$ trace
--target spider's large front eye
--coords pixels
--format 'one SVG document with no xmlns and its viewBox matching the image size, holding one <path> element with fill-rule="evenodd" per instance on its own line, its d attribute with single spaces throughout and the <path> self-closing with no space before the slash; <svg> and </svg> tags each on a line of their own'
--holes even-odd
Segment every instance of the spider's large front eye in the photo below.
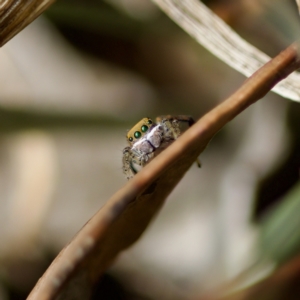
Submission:
<svg viewBox="0 0 300 300">
<path fill-rule="evenodd" d="M 141 136 L 142 135 L 140 131 L 136 131 L 134 134 L 134 137 L 137 139 L 139 139 Z"/>
<path fill-rule="evenodd" d="M 142 133 L 143 132 L 146 132 L 148 130 L 148 126 L 147 125 L 143 125 L 141 128 Z"/>
</svg>

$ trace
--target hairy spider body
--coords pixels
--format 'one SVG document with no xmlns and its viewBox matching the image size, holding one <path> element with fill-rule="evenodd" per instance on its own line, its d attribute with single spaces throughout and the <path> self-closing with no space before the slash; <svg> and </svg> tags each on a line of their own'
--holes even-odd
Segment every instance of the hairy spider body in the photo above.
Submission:
<svg viewBox="0 0 300 300">
<path fill-rule="evenodd" d="M 127 137 L 130 146 L 124 148 L 123 153 L 123 171 L 127 178 L 130 179 L 156 155 L 156 153 L 160 152 L 171 144 L 175 140 L 181 135 L 180 124 L 183 122 L 188 122 L 189 127 L 195 122 L 190 116 L 180 116 L 176 117 L 168 116 L 157 117 L 155 124 L 150 118 L 144 118 L 139 122 L 128 132 Z"/>
</svg>

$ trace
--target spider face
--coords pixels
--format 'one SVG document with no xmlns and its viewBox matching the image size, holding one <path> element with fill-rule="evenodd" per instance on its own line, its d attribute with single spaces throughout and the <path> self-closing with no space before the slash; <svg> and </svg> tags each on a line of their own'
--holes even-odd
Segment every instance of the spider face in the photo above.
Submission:
<svg viewBox="0 0 300 300">
<path fill-rule="evenodd" d="M 180 116 L 176 117 L 168 116 L 157 117 L 155 124 L 150 118 L 144 118 L 135 125 L 127 134 L 127 138 L 129 146 L 124 148 L 123 153 L 123 171 L 127 178 L 130 179 L 156 155 L 171 144 L 175 140 L 179 137 L 181 133 L 179 125 L 184 122 L 191 126 L 194 122 L 192 118 L 188 116 Z"/>
<path fill-rule="evenodd" d="M 144 118 L 136 124 L 128 133 L 127 135 L 127 139 L 130 145 L 132 145 L 137 141 L 141 139 L 154 125 L 152 120 L 148 118 Z"/>
</svg>

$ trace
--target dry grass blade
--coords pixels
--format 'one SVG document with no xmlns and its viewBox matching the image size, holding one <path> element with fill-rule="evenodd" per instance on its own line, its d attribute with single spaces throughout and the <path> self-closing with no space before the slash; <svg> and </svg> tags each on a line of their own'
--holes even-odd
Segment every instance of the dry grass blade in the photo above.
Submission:
<svg viewBox="0 0 300 300">
<path fill-rule="evenodd" d="M 174 143 L 152 161 L 110 199 L 90 220 L 75 237 L 71 243 L 64 248 L 40 280 L 28 298 L 41 300 L 54 299 L 59 295 L 61 299 L 87 299 L 94 281 L 104 272 L 113 261 L 119 252 L 128 247 L 138 239 L 144 231 L 151 220 L 157 213 L 167 197 L 211 139 L 222 127 L 250 105 L 265 95 L 274 85 L 300 66 L 299 51 L 299 44 L 294 44 L 288 48 L 267 64 L 246 81 L 241 88 L 224 102 L 208 113 L 189 129 Z"/>
<path fill-rule="evenodd" d="M 298 7 L 299 12 L 300 14 L 300 0 L 296 0 L 296 3 Z"/>
<path fill-rule="evenodd" d="M 175 22 L 203 46 L 224 62 L 239 72 L 248 77 L 270 60 L 270 57 L 249 43 L 235 32 L 221 19 L 200 1 L 194 0 L 151 0 L 155 3 Z M 275 92 L 282 96 L 295 101 L 300 101 L 300 95 L 299 82 L 300 74 L 294 73 L 287 79 L 278 84 L 273 90 Z"/>
<path fill-rule="evenodd" d="M 19 32 L 36 18 L 56 0 L 5 0 L 0 3 L 0 46 L 2 46 Z"/>
</svg>

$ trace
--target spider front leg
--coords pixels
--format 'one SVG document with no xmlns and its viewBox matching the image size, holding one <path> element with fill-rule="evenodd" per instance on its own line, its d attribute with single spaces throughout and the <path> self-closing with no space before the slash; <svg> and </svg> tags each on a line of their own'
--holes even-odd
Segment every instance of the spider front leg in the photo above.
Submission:
<svg viewBox="0 0 300 300">
<path fill-rule="evenodd" d="M 122 158 L 123 166 L 123 172 L 125 175 L 127 179 L 129 179 L 131 178 L 137 173 L 133 167 L 133 161 L 132 163 L 133 158 L 133 154 L 130 147 L 125 147 L 123 151 L 123 160 Z"/>
<path fill-rule="evenodd" d="M 123 172 L 128 180 L 132 178 L 139 172 L 141 168 L 145 166 L 149 160 L 153 155 L 154 154 L 143 154 L 133 150 L 133 149 L 129 147 L 125 147 L 123 151 Z"/>
</svg>

